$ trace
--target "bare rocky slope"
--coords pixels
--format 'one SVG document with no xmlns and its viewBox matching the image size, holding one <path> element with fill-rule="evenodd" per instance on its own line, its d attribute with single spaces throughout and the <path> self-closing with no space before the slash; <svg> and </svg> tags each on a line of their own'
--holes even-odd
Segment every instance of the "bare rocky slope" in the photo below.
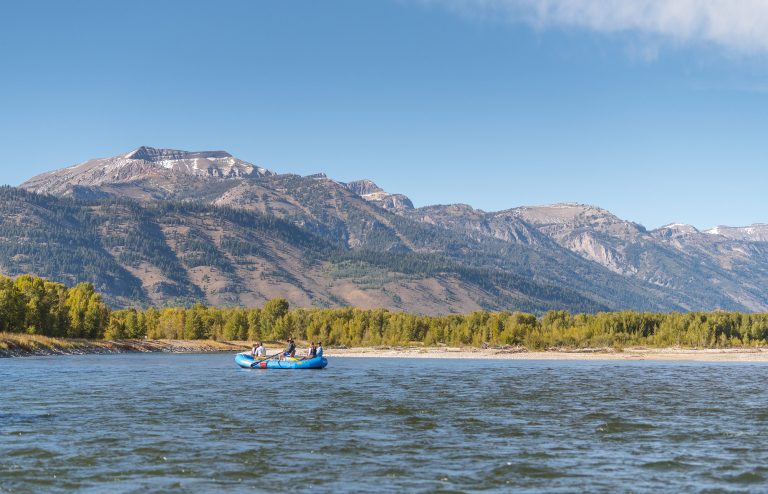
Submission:
<svg viewBox="0 0 768 494">
<path fill-rule="evenodd" d="M 719 227 L 704 233 L 686 225 L 671 225 L 652 231 L 595 207 L 573 204 L 515 208 L 499 212 L 485 212 L 466 205 L 415 207 L 405 195 L 388 193 L 369 180 L 341 184 L 321 174 L 308 177 L 276 174 L 222 152 L 191 152 L 143 147 L 122 156 L 95 160 L 33 178 L 17 189 L 4 190 L 0 202 L 4 215 L 0 241 L 0 270 L 7 274 L 31 272 L 71 283 L 82 279 L 95 280 L 115 305 L 185 303 L 198 300 L 213 304 L 256 305 L 271 297 L 282 296 L 299 306 L 377 306 L 427 313 L 463 312 L 480 308 L 541 311 L 552 308 L 593 311 L 630 308 L 644 310 L 768 310 L 768 247 L 761 224 L 745 229 Z M 53 255 L 71 260 L 56 267 L 45 260 Z"/>
</svg>

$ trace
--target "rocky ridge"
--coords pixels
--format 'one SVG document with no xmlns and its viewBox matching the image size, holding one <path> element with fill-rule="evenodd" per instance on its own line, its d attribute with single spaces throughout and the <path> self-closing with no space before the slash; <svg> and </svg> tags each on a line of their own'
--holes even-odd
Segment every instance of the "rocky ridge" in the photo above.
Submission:
<svg viewBox="0 0 768 494">
<path fill-rule="evenodd" d="M 768 224 L 754 224 L 746 227 L 739 227 L 719 226 L 703 231 L 706 233 L 714 235 L 720 235 L 733 240 L 761 242 L 768 242 Z"/>
</svg>

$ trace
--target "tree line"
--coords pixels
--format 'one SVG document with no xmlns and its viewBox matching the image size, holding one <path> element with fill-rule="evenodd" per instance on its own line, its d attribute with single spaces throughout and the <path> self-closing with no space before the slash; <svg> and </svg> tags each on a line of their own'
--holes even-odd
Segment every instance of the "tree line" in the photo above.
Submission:
<svg viewBox="0 0 768 494">
<path fill-rule="evenodd" d="M 366 346 L 412 344 L 471 346 L 519 346 L 531 349 L 644 346 L 723 347 L 768 345 L 768 314 L 729 312 L 653 313 L 629 311 L 574 314 L 564 311 L 550 311 L 539 317 L 529 313 L 477 311 L 467 314 L 433 316 L 410 314 L 382 309 L 361 309 L 353 308 L 319 309 L 291 308 L 285 299 L 274 299 L 266 302 L 262 308 L 218 308 L 197 304 L 190 307 L 179 307 L 111 310 L 89 282 L 70 287 L 26 274 L 15 279 L 0 276 L 0 332 L 24 333 L 58 337 L 124 339 L 194 339 L 279 341 L 291 336 L 298 339 L 321 340 L 328 345 Z"/>
<path fill-rule="evenodd" d="M 102 338 L 113 314 L 90 283 L 80 283 L 70 289 L 59 283 L 28 275 L 22 275 L 15 279 L 0 276 L 0 332 L 27 333 L 58 337 L 87 338 Z"/>
</svg>

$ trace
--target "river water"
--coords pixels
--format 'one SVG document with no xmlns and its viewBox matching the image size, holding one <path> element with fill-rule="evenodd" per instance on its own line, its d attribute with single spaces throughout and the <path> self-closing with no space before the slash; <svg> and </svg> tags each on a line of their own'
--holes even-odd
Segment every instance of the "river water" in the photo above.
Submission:
<svg viewBox="0 0 768 494">
<path fill-rule="evenodd" d="M 203 492 L 280 491 L 314 487 L 313 492 L 713 492 L 768 490 L 768 366 L 760 364 L 637 362 L 428 360 L 331 358 L 328 368 L 320 371 L 240 370 L 228 354 L 128 354 L 120 355 L 0 359 L 0 492 Z"/>
</svg>

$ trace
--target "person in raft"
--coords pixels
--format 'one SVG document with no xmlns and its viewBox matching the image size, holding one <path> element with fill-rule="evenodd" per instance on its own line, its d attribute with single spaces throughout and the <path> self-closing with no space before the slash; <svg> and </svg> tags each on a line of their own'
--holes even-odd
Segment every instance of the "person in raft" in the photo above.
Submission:
<svg viewBox="0 0 768 494">
<path fill-rule="evenodd" d="M 287 341 L 287 345 L 285 351 L 279 355 L 279 357 L 282 361 L 282 359 L 295 356 L 296 348 L 294 341 L 292 338 L 288 338 Z"/>
<path fill-rule="evenodd" d="M 306 360 L 314 358 L 316 355 L 317 348 L 315 344 L 315 342 L 311 342 L 306 355 L 304 359 Z"/>
<path fill-rule="evenodd" d="M 316 351 L 315 356 L 318 357 L 323 357 L 323 351 L 322 342 L 318 342 L 317 346 L 316 347 Z"/>
<path fill-rule="evenodd" d="M 266 357 L 266 350 L 261 341 L 260 341 L 255 344 L 254 345 L 251 351 L 251 354 L 254 359 Z"/>
</svg>

